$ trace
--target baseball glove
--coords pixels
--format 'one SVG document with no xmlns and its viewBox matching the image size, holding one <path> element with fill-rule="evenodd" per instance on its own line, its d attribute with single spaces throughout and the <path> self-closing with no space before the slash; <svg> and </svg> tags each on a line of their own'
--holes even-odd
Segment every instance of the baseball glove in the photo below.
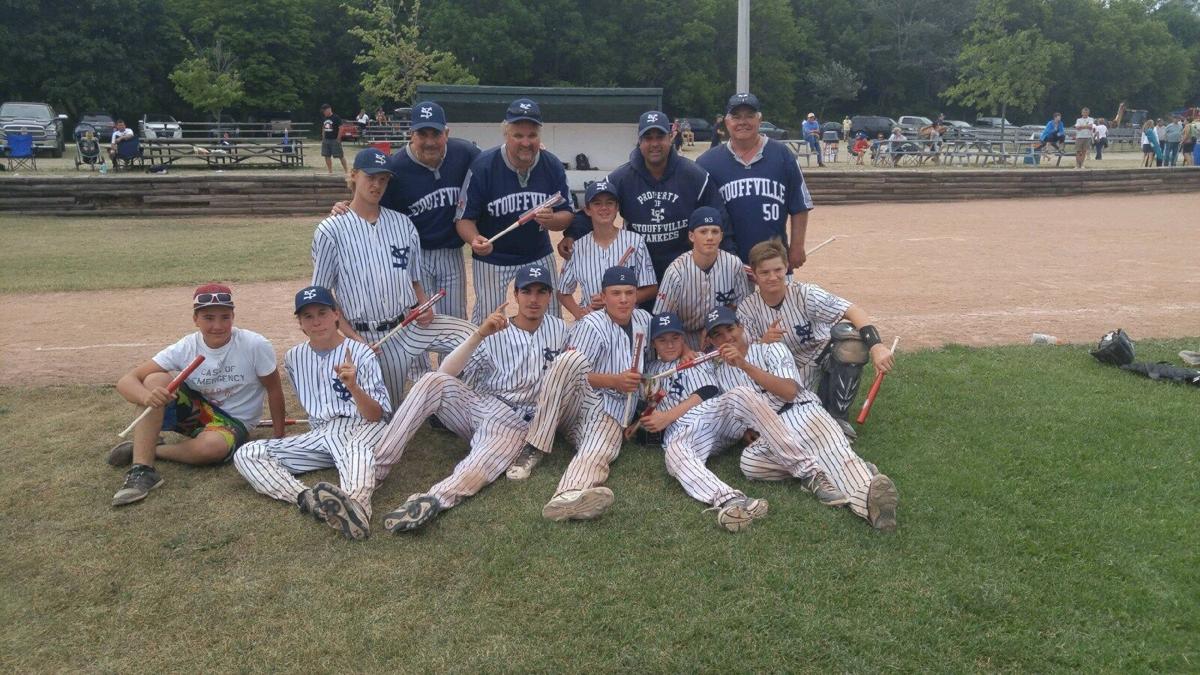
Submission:
<svg viewBox="0 0 1200 675">
<path fill-rule="evenodd" d="M 1134 343 L 1121 328 L 1106 334 L 1101 338 L 1096 348 L 1090 351 L 1090 354 L 1102 363 L 1121 366 L 1131 363 L 1134 359 L 1135 352 Z"/>
</svg>

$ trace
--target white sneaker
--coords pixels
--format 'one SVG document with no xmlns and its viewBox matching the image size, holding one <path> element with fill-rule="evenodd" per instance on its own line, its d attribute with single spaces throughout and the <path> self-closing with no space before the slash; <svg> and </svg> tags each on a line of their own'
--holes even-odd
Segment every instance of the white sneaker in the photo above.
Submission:
<svg viewBox="0 0 1200 675">
<path fill-rule="evenodd" d="M 768 500 L 762 499 L 755 499 L 743 497 L 729 500 L 719 509 L 717 517 L 718 523 L 727 530 L 731 532 L 737 532 L 749 529 L 753 520 L 766 516 L 769 508 Z"/>
<path fill-rule="evenodd" d="M 545 453 L 542 452 L 532 444 L 526 443 L 515 461 L 506 471 L 506 475 L 509 480 L 524 480 L 529 478 L 533 469 L 540 461 Z"/>
<path fill-rule="evenodd" d="M 557 495 L 548 502 L 543 509 L 543 517 L 557 522 L 569 519 L 584 520 L 596 518 L 605 512 L 612 504 L 615 498 L 613 493 L 607 486 L 580 490 L 570 490 Z"/>
<path fill-rule="evenodd" d="M 1179 352 L 1179 356 L 1186 364 L 1194 366 L 1200 366 L 1200 352 L 1183 350 Z"/>
</svg>

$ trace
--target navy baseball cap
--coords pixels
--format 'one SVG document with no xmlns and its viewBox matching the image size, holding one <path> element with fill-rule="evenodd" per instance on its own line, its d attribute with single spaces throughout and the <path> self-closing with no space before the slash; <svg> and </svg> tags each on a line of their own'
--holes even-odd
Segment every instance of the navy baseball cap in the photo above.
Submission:
<svg viewBox="0 0 1200 675">
<path fill-rule="evenodd" d="M 738 322 L 735 311 L 727 306 L 721 305 L 710 311 L 705 317 L 705 335 L 711 333 L 713 329 L 725 325 L 737 325 Z"/>
<path fill-rule="evenodd" d="M 369 147 L 358 152 L 355 157 L 353 169 L 362 171 L 368 175 L 372 175 L 385 172 L 394 175 L 388 164 L 388 155 L 377 148 Z"/>
<path fill-rule="evenodd" d="M 694 211 L 689 218 L 688 224 L 689 230 L 694 230 L 700 227 L 714 225 L 718 227 L 722 227 L 722 220 L 719 211 L 713 207 L 705 206 L 701 206 Z"/>
<path fill-rule="evenodd" d="M 602 279 L 602 288 L 621 285 L 637 286 L 637 278 L 635 273 L 631 268 L 624 266 L 614 266 L 607 269 L 604 273 Z"/>
<path fill-rule="evenodd" d="M 671 130 L 670 120 L 664 112 L 652 110 L 642 114 L 639 119 L 638 133 L 639 139 L 647 131 L 653 129 L 661 130 L 664 134 L 669 134 Z"/>
<path fill-rule="evenodd" d="M 674 313 L 668 312 L 653 316 L 651 323 L 651 340 L 656 339 L 661 336 L 672 333 L 684 334 L 685 333 L 681 319 Z"/>
<path fill-rule="evenodd" d="M 540 108 L 536 102 L 531 99 L 525 98 L 515 100 L 511 103 L 506 111 L 505 118 L 505 122 L 527 121 L 534 122 L 540 126 L 542 123 Z"/>
<path fill-rule="evenodd" d="M 432 128 L 443 132 L 446 127 L 446 118 L 444 110 L 439 104 L 431 101 L 423 101 L 414 105 L 411 111 L 411 130 L 415 131 L 426 128 Z"/>
<path fill-rule="evenodd" d="M 319 304 L 331 307 L 336 308 L 333 296 L 330 290 L 321 286 L 309 286 L 298 292 L 295 297 L 295 314 L 299 314 L 303 307 L 310 304 Z"/>
<path fill-rule="evenodd" d="M 585 193 L 585 204 L 590 204 L 592 200 L 600 194 L 605 193 L 612 195 L 615 199 L 617 196 L 616 189 L 611 183 L 604 179 L 593 181 L 588 184 Z"/>
<path fill-rule="evenodd" d="M 746 106 L 750 107 L 756 112 L 761 109 L 759 101 L 756 96 L 750 93 L 739 93 L 730 97 L 727 103 L 726 114 L 731 113 L 736 107 Z"/>
<path fill-rule="evenodd" d="M 551 276 L 549 270 L 540 265 L 529 265 L 518 270 L 514 280 L 514 287 L 519 290 L 534 284 L 542 284 L 552 289 Z"/>
</svg>

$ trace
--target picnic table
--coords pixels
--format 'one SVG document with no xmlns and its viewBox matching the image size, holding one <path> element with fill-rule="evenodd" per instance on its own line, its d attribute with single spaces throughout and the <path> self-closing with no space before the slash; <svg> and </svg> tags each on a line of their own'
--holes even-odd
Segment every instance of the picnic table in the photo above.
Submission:
<svg viewBox="0 0 1200 675">
<path fill-rule="evenodd" d="M 806 141 L 802 140 L 782 140 L 781 142 L 790 149 L 796 156 L 798 160 L 802 158 L 806 161 L 806 166 L 811 166 L 811 163 L 813 154 L 810 147 Z"/>
<path fill-rule="evenodd" d="M 261 160 L 283 166 L 304 166 L 303 143 L 299 138 L 289 138 L 286 143 L 276 139 L 260 141 L 250 141 L 243 139 L 234 139 L 228 142 L 213 141 L 197 142 L 179 139 L 161 139 L 142 141 L 142 155 L 145 161 L 157 166 L 169 166 L 178 162 L 193 161 L 203 163 L 212 168 L 234 167 L 253 160 Z"/>
</svg>

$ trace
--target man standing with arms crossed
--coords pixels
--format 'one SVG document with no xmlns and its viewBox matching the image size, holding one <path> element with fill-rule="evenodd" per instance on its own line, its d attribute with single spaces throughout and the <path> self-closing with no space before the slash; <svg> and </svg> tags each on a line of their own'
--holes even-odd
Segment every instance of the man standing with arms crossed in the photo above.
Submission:
<svg viewBox="0 0 1200 675">
<path fill-rule="evenodd" d="M 456 225 L 458 234 L 473 250 L 472 270 L 476 301 L 471 315 L 473 324 L 481 324 L 488 313 L 505 300 L 508 288 L 519 270 L 536 263 L 551 271 L 551 285 L 557 286 L 556 266 L 547 230 L 562 231 L 570 224 L 574 214 L 570 202 L 571 196 L 562 162 L 551 153 L 541 149 L 541 117 L 539 105 L 530 99 L 519 99 L 509 104 L 503 124 L 504 144 L 480 154 L 472 164 L 463 185 Z M 518 220 L 521 214 L 549 199 L 557 192 L 565 201 L 557 207 L 540 209 L 532 219 L 492 244 L 487 240 Z M 554 298 L 549 311 L 554 316 L 560 315 L 560 304 Z"/>
<path fill-rule="evenodd" d="M 607 179 L 615 190 L 625 228 L 643 236 L 650 254 L 656 278 L 662 279 L 667 267 L 677 258 L 691 248 L 687 237 L 689 217 L 699 206 L 710 206 L 723 213 L 723 203 L 708 172 L 691 160 L 676 153 L 671 146 L 669 117 L 659 111 L 649 111 L 640 116 L 638 146 L 630 155 L 630 160 L 613 171 Z M 565 258 L 570 258 L 574 240 L 583 237 L 590 229 L 590 225 L 577 226 L 569 229 L 558 250 Z M 645 309 L 650 309 L 651 301 L 640 305 Z"/>
<path fill-rule="evenodd" d="M 1090 115 L 1089 109 L 1085 107 L 1081 111 L 1081 116 L 1075 121 L 1076 137 L 1075 141 L 1076 149 L 1076 169 L 1083 168 L 1086 159 L 1090 149 L 1094 131 L 1095 121 Z"/>
<path fill-rule="evenodd" d="M 801 267 L 805 261 L 805 239 L 809 212 L 813 207 L 813 202 L 794 154 L 782 143 L 768 138 L 759 132 L 762 117 L 758 98 L 748 92 L 733 95 L 728 101 L 725 123 L 730 132 L 730 142 L 707 150 L 698 160 L 699 165 L 708 172 L 725 202 L 738 255 L 744 263 L 749 261 L 749 252 L 756 243 L 778 237 L 788 248 L 789 267 Z"/>
</svg>

